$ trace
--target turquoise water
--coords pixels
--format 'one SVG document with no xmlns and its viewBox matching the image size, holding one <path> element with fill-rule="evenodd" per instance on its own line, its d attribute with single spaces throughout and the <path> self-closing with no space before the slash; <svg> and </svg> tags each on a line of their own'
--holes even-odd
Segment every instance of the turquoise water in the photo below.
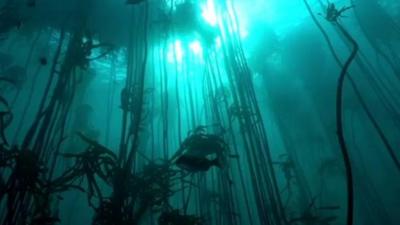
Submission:
<svg viewBox="0 0 400 225">
<path fill-rule="evenodd" d="M 400 4 L 394 0 L 364 0 L 342 1 L 296 0 L 76 0 L 69 1 L 35 0 L 0 0 L 0 175 L 0 224 L 67 224 L 126 225 L 130 224 L 189 225 L 269 224 L 274 225 L 360 225 L 399 224 L 400 194 L 399 124 L 400 48 Z"/>
</svg>

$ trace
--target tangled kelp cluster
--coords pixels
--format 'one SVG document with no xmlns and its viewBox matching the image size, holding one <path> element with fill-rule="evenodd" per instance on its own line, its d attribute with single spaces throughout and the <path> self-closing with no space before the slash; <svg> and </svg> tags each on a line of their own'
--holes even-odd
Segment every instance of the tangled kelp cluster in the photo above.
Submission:
<svg viewBox="0 0 400 225">
<path fill-rule="evenodd" d="M 346 2 L 311 0 L 289 1 L 173 0 L 146 0 L 110 1 L 81 0 L 65 1 L 37 0 L 2 0 L 0 14 L 0 222 L 5 225 L 30 224 L 158 225 L 255 224 L 286 225 L 397 224 L 398 191 L 400 187 L 397 178 L 400 166 L 398 156 L 398 88 L 400 36 L 398 13 L 389 0 L 350 1 Z M 298 13 L 288 10 L 297 21 L 274 24 L 272 8 L 282 6 L 286 12 L 291 4 L 297 4 Z M 268 20 L 261 15 L 270 14 Z"/>
</svg>

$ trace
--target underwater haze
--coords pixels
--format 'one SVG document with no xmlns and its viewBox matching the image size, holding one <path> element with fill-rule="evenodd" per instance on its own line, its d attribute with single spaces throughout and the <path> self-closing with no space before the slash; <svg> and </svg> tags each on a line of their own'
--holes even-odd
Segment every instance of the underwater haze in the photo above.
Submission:
<svg viewBox="0 0 400 225">
<path fill-rule="evenodd" d="M 400 1 L 393 0 L 0 0 L 0 225 L 344 225 L 400 225 Z"/>
</svg>

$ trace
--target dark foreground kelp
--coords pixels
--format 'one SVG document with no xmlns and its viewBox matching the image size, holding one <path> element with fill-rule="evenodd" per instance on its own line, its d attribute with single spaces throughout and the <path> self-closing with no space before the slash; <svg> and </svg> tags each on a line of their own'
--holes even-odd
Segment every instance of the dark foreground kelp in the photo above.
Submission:
<svg viewBox="0 0 400 225">
<path fill-rule="evenodd" d="M 318 0 L 253 0 L 245 1 L 223 0 L 79 0 L 65 1 L 43 0 L 0 0 L 0 225 L 54 225 L 58 224 L 129 225 L 236 225 L 243 224 L 266 225 L 396 225 L 398 220 L 400 156 L 397 147 L 399 138 L 400 4 L 393 0 L 322 1 Z"/>
</svg>

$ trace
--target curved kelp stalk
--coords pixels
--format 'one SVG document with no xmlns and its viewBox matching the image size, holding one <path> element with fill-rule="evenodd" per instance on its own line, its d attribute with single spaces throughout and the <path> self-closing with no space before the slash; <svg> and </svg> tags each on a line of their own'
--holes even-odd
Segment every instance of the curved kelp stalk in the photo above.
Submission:
<svg viewBox="0 0 400 225">
<path fill-rule="evenodd" d="M 343 95 L 344 83 L 347 72 L 352 62 L 356 56 L 359 48 L 357 43 L 345 29 L 337 21 L 334 25 L 338 26 L 341 31 L 346 37 L 352 43 L 353 47 L 351 54 L 345 63 L 342 69 L 338 80 L 336 96 L 336 122 L 338 139 L 341 150 L 343 157 L 346 170 L 347 186 L 348 196 L 347 221 L 347 225 L 353 224 L 354 198 L 353 181 L 353 177 L 350 158 L 344 135 L 343 116 Z"/>
<path fill-rule="evenodd" d="M 395 150 L 394 150 L 385 134 L 378 122 L 374 117 L 372 112 L 368 107 L 367 103 L 362 96 L 360 91 L 351 75 L 347 73 L 347 77 L 350 82 L 350 84 L 353 89 L 360 104 L 378 135 L 389 154 L 398 171 L 400 172 L 400 161 L 396 155 Z M 315 16 L 306 0 L 304 0 L 307 8 L 314 22 L 322 34 L 324 38 L 328 45 L 330 51 L 336 63 L 341 67 L 344 67 L 338 56 L 328 35 Z"/>
<path fill-rule="evenodd" d="M 343 158 L 346 171 L 346 186 L 348 194 L 347 197 L 347 208 L 346 225 L 353 225 L 354 207 L 354 197 L 353 176 L 350 158 L 344 135 L 343 116 L 343 96 L 344 82 L 350 66 L 357 54 L 359 48 L 357 43 L 338 21 L 337 21 L 343 11 L 338 11 L 332 3 L 328 7 L 327 15 L 333 12 L 334 17 L 327 17 L 327 19 L 339 28 L 343 35 L 350 41 L 353 46 L 353 50 L 343 66 L 340 74 L 338 79 L 336 95 L 336 123 L 338 140 Z M 322 32 L 329 45 L 331 52 L 334 52 L 333 46 L 324 30 L 317 20 L 311 9 L 310 5 L 308 4 L 307 0 L 303 0 L 313 20 Z M 335 59 L 341 64 L 337 56 L 335 54 Z M 351 82 L 354 88 L 355 86 L 353 82 Z"/>
</svg>

